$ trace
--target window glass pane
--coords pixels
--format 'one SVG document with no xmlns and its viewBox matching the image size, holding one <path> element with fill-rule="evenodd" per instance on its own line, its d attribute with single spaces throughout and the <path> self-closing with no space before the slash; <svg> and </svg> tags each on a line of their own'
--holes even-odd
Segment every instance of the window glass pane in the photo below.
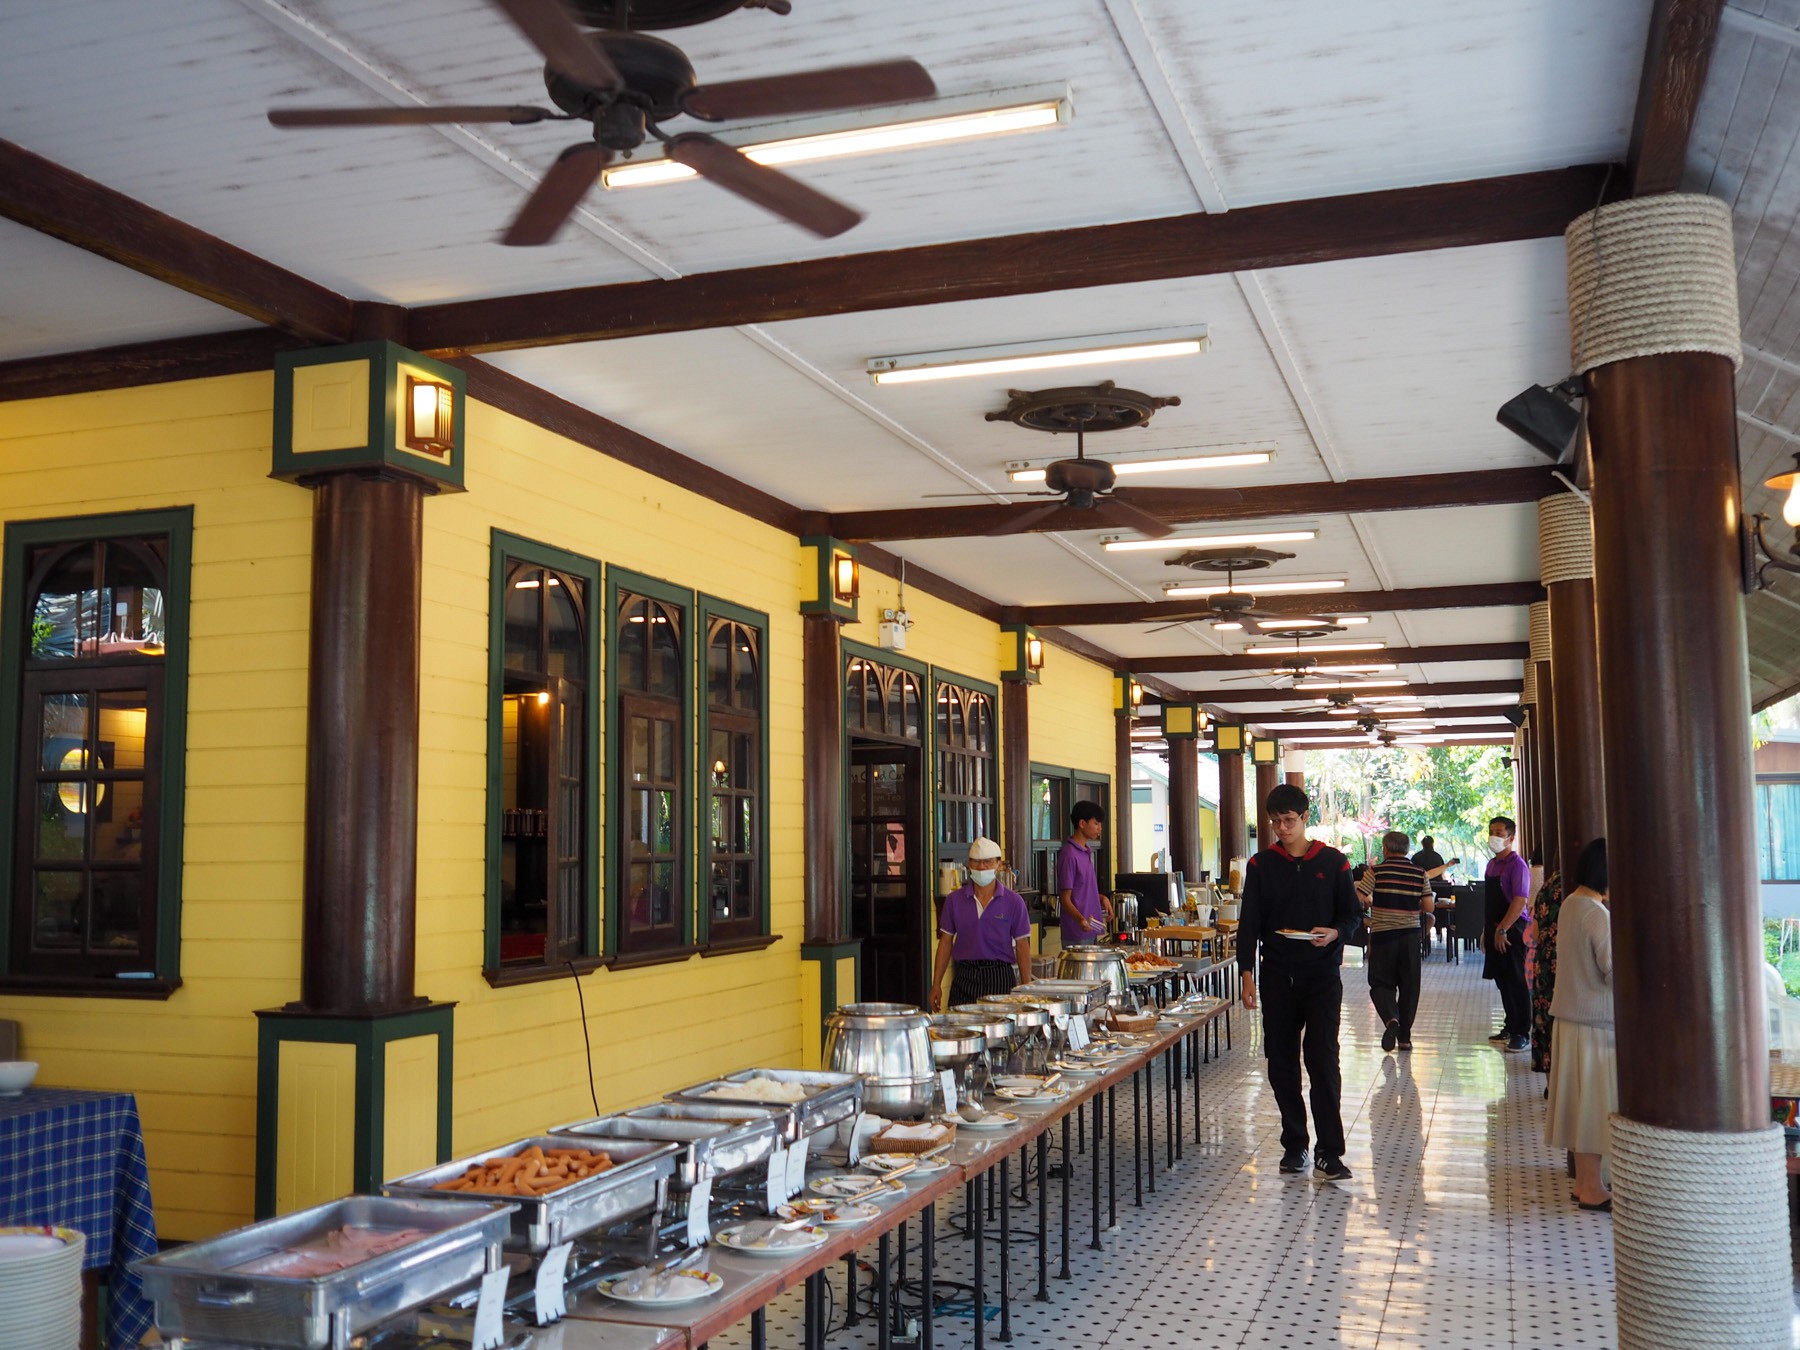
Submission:
<svg viewBox="0 0 1800 1350">
<path fill-rule="evenodd" d="M 32 940 L 35 950 L 80 951 L 83 904 L 83 874 L 76 872 L 52 872 L 40 871 L 35 874 L 33 903 Z"/>
<path fill-rule="evenodd" d="M 715 862 L 710 869 L 708 890 L 710 915 L 716 920 L 731 918 L 732 912 L 730 888 L 731 884 L 731 868 L 729 863 Z"/>
<path fill-rule="evenodd" d="M 891 733 L 899 734 L 904 726 L 904 712 L 903 708 L 904 692 L 902 687 L 904 682 L 902 676 L 890 679 L 887 690 L 885 729 Z"/>
<path fill-rule="evenodd" d="M 743 791 L 754 791 L 758 788 L 756 756 L 756 737 L 745 733 L 738 733 L 732 737 L 736 752 L 732 777 L 732 786 Z"/>
<path fill-rule="evenodd" d="M 164 570 L 161 561 L 147 547 L 119 540 L 104 547 L 105 573 L 99 654 L 104 655 L 141 652 L 148 645 L 160 649 L 164 637 L 162 579 Z"/>
<path fill-rule="evenodd" d="M 147 692 L 142 690 L 110 691 L 100 692 L 98 713 L 100 749 L 96 768 L 100 771 L 142 771 L 145 765 L 148 701 Z"/>
<path fill-rule="evenodd" d="M 902 679 L 904 694 L 903 734 L 910 739 L 922 739 L 922 700 L 917 680 L 910 675 L 904 675 Z"/>
<path fill-rule="evenodd" d="M 651 763 L 652 724 L 650 719 L 640 716 L 629 718 L 629 738 L 625 768 L 627 782 L 644 782 L 649 774 Z"/>
<path fill-rule="evenodd" d="M 92 841 L 92 860 L 102 862 L 137 862 L 143 859 L 144 831 L 143 809 L 145 797 L 143 780 L 139 779 L 124 779 L 97 783 L 94 788 L 98 805 L 93 813 Z M 131 926 L 135 935 L 135 920 Z"/>
<path fill-rule="evenodd" d="M 757 634 L 739 625 L 736 629 L 736 684 L 733 702 L 738 708 L 753 712 L 761 710 L 760 676 L 760 654 L 757 649 L 759 638 Z"/>
<path fill-rule="evenodd" d="M 718 705 L 729 705 L 731 698 L 731 657 L 734 638 L 734 626 L 724 622 L 715 622 L 708 646 L 708 664 L 707 685 L 709 702 Z"/>
<path fill-rule="evenodd" d="M 650 631 L 651 649 L 648 688 L 651 693 L 678 698 L 682 691 L 681 652 L 678 612 L 663 606 L 654 606 Z"/>
<path fill-rule="evenodd" d="M 674 815 L 674 794 L 667 791 L 660 791 L 655 794 L 655 808 L 656 812 L 654 844 L 656 853 L 667 855 L 673 851 Z"/>
<path fill-rule="evenodd" d="M 541 568 L 517 567 L 510 571 L 505 604 L 505 667 L 512 670 L 541 671 L 542 663 L 539 648 L 539 624 L 543 574 Z"/>
<path fill-rule="evenodd" d="M 661 719 L 652 720 L 653 756 L 650 772 L 656 782 L 673 782 L 676 776 L 676 727 L 672 722 Z"/>
<path fill-rule="evenodd" d="M 84 860 L 88 828 L 87 803 L 91 794 L 91 785 L 85 782 L 40 783 L 37 795 L 38 802 L 34 859 L 39 862 L 76 862 Z"/>
<path fill-rule="evenodd" d="M 714 729 L 710 732 L 708 740 L 708 772 L 713 786 L 724 786 L 732 782 L 732 735 L 726 731 Z"/>
<path fill-rule="evenodd" d="M 742 854 L 755 854 L 754 811 L 754 801 L 748 797 L 738 797 L 737 827 L 736 836 L 733 842 L 733 851 Z"/>
<path fill-rule="evenodd" d="M 628 795 L 630 815 L 628 825 L 632 857 L 642 857 L 650 854 L 650 827 L 651 793 L 646 789 L 632 791 Z"/>
<path fill-rule="evenodd" d="M 554 573 L 545 573 L 543 599 L 546 609 L 547 629 L 548 673 L 567 681 L 580 682 L 585 679 L 585 636 L 576 603 L 585 597 L 571 594 L 571 588 L 578 583 Z"/>
<path fill-rule="evenodd" d="M 1759 835 L 1762 880 L 1789 882 L 1800 881 L 1800 782 L 1763 783 L 1757 786 Z"/>
<path fill-rule="evenodd" d="M 715 853 L 721 853 L 730 851 L 730 840 L 728 836 L 730 804 L 732 799 L 727 795 L 715 793 L 710 795 L 710 829 L 711 851 Z"/>
<path fill-rule="evenodd" d="M 42 696 L 40 703 L 40 770 L 49 773 L 81 773 L 86 767 L 86 744 L 88 733 L 88 697 L 80 693 L 55 693 Z"/>
<path fill-rule="evenodd" d="M 743 918 L 751 918 L 753 911 L 752 899 L 754 895 L 753 866 L 751 862 L 741 860 L 733 864 L 733 873 L 734 917 Z"/>
<path fill-rule="evenodd" d="M 93 879 L 92 928 L 90 947 L 95 952 L 122 955 L 135 953 L 138 949 L 142 922 L 142 882 L 139 874 L 135 870 L 128 872 L 96 872 Z"/>
<path fill-rule="evenodd" d="M 73 659 L 85 643 L 91 648 L 99 633 L 98 623 L 100 596 L 95 577 L 95 548 L 88 543 L 64 551 L 43 579 L 33 603 L 29 649 L 34 659 Z M 56 552 L 55 548 L 34 555 L 37 560 Z"/>
<path fill-rule="evenodd" d="M 647 637 L 650 615 L 650 604 L 640 597 L 626 595 L 621 597 L 620 614 L 620 628 L 615 658 L 619 663 L 618 683 L 621 690 L 641 690 L 645 685 Z"/>
</svg>

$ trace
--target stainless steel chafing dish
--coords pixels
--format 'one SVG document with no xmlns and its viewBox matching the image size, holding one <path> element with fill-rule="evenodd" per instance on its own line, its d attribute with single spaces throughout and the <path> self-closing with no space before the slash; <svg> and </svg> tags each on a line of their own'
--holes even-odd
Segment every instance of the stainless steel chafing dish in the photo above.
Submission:
<svg viewBox="0 0 1800 1350">
<path fill-rule="evenodd" d="M 1014 991 L 1015 995 L 1032 996 L 1041 992 L 1048 995 L 1069 998 L 1075 1001 L 1077 1012 L 1091 1013 L 1107 1006 L 1110 985 L 1104 981 L 1073 979 L 1039 979 Z"/>
<path fill-rule="evenodd" d="M 441 1183 L 457 1179 L 471 1166 L 511 1157 L 535 1145 L 545 1150 L 581 1147 L 569 1137 L 551 1135 L 525 1139 L 385 1183 L 382 1192 L 388 1196 L 441 1199 L 456 1202 L 502 1199 L 515 1207 L 507 1247 L 538 1254 L 596 1228 L 649 1213 L 658 1221 L 680 1150 L 677 1144 L 648 1140 L 609 1140 L 602 1150 L 613 1158 L 613 1168 L 539 1196 L 496 1196 L 436 1189 Z"/>
<path fill-rule="evenodd" d="M 1028 1006 L 1041 1007 L 1051 1014 L 1052 1019 L 1065 1019 L 1081 1010 L 1071 992 L 1045 989 L 1041 986 L 1031 986 L 1015 995 Z M 1010 1003 L 1012 996 L 1005 996 Z"/>
<path fill-rule="evenodd" d="M 268 1347 L 272 1350 L 346 1350 L 362 1332 L 470 1284 L 498 1265 L 514 1204 L 496 1197 L 411 1199 L 352 1196 L 239 1229 L 132 1263 L 155 1307 L 155 1324 L 165 1339 L 179 1337 L 183 1344 Z M 294 1248 L 313 1244 L 346 1227 L 382 1230 L 423 1229 L 416 1240 L 333 1273 L 309 1278 L 244 1272 L 243 1267 Z"/>
<path fill-rule="evenodd" d="M 666 1101 L 615 1114 L 554 1127 L 551 1133 L 604 1142 L 599 1145 L 610 1152 L 614 1140 L 653 1140 L 674 1143 L 680 1148 L 671 1182 L 677 1190 L 690 1190 L 705 1176 L 725 1177 L 767 1160 L 781 1143 L 787 1123 L 785 1113 L 750 1106 Z"/>
<path fill-rule="evenodd" d="M 840 1072 L 781 1069 L 748 1069 L 687 1087 L 666 1095 L 669 1101 L 715 1105 L 753 1105 L 784 1115 L 786 1123 L 785 1138 L 790 1142 L 819 1133 L 859 1112 L 863 1092 L 863 1079 L 858 1075 Z M 807 1095 L 793 1103 L 770 1102 L 754 1095 L 746 1095 L 746 1084 L 759 1077 L 801 1087 Z"/>
</svg>

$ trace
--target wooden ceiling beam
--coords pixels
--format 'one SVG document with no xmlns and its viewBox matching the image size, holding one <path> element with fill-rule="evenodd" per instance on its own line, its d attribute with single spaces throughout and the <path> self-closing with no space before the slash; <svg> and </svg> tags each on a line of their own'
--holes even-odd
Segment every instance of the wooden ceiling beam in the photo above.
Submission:
<svg viewBox="0 0 1800 1350">
<path fill-rule="evenodd" d="M 76 394 L 272 369 L 276 353 L 316 344 L 264 326 L 182 338 L 161 340 L 0 362 L 0 402 Z"/>
<path fill-rule="evenodd" d="M 1610 170 L 1598 165 L 1234 209 L 1228 213 L 1184 215 L 710 272 L 684 277 L 443 303 L 414 309 L 409 315 L 408 344 L 423 351 L 516 349 L 1226 273 L 1559 236 L 1569 221 L 1595 205 Z"/>
<path fill-rule="evenodd" d="M 1373 696 L 1439 697 L 1518 694 L 1522 692 L 1522 681 L 1518 679 L 1500 679 L 1429 684 L 1423 683 L 1403 688 L 1379 688 L 1366 691 Z M 1239 689 L 1213 689 L 1181 692 L 1174 696 L 1181 700 L 1195 701 L 1211 705 L 1234 705 L 1291 702 L 1305 696 L 1301 690 L 1260 687 L 1246 687 Z"/>
<path fill-rule="evenodd" d="M 1532 502 L 1561 489 L 1549 465 L 1474 472 L 1427 474 L 1332 482 L 1257 485 L 1239 488 L 1239 501 L 1220 503 L 1215 489 L 1129 488 L 1131 502 L 1169 524 L 1231 524 L 1279 517 L 1376 512 Z M 831 534 L 844 540 L 863 541 L 973 537 L 990 533 L 1040 504 L 1033 502 L 936 507 L 913 507 L 833 513 L 830 518 Z M 1086 510 L 1065 508 L 1043 519 L 1032 532 L 1120 530 Z"/>
<path fill-rule="evenodd" d="M 1278 710 L 1269 710 L 1245 715 L 1244 719 L 1254 725 L 1295 725 L 1304 724 L 1308 727 L 1355 729 L 1355 717 L 1305 711 L 1298 713 L 1285 713 Z M 1485 704 L 1426 709 L 1425 714 L 1402 714 L 1395 720 L 1465 717 L 1500 717 L 1517 706 L 1512 704 Z M 1290 698 L 1303 700 L 1310 696 L 1294 693 Z M 1375 705 L 1378 712 L 1381 705 Z"/>
<path fill-rule="evenodd" d="M 28 151 L 10 141 L 0 140 L 0 215 L 285 332 L 318 343 L 344 342 L 356 332 L 356 305 L 352 300 Z"/>
<path fill-rule="evenodd" d="M 1680 190 L 1687 153 L 1724 5 L 1723 0 L 1654 0 L 1627 161 L 1628 192 L 1634 197 Z"/>
<path fill-rule="evenodd" d="M 1544 589 L 1538 581 L 1371 591 L 1348 591 L 1306 595 L 1273 595 L 1257 598 L 1257 609 L 1273 615 L 1303 617 L 1365 613 L 1528 605 L 1544 599 Z M 1081 626 L 1174 621 L 1204 606 L 1204 598 L 1142 602 L 1032 606 L 1018 610 L 1019 622 L 1035 625 Z M 1243 587 L 1254 594 L 1255 580 L 1247 580 Z"/>
<path fill-rule="evenodd" d="M 1441 645 L 1409 648 L 1384 648 L 1367 652 L 1318 654 L 1316 669 L 1323 673 L 1340 666 L 1379 663 L 1400 665 L 1495 661 L 1523 661 L 1529 654 L 1528 642 Z M 1163 674 L 1219 672 L 1270 673 L 1284 657 L 1277 655 L 1215 655 L 1209 656 L 1132 658 L 1128 666 L 1130 670 Z M 1300 656 L 1310 655 L 1302 649 Z"/>
</svg>

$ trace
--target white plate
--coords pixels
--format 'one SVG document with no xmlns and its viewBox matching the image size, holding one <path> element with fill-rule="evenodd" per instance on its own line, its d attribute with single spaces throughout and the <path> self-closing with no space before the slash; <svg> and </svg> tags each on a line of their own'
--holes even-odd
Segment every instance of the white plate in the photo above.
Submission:
<svg viewBox="0 0 1800 1350">
<path fill-rule="evenodd" d="M 1002 1129 L 1018 1123 L 1020 1118 L 1014 1113 L 1002 1110 L 989 1110 L 985 1116 L 977 1122 L 958 1116 L 958 1121 L 963 1128 L 974 1130 L 993 1130 Z"/>
<path fill-rule="evenodd" d="M 875 1183 L 876 1179 L 865 1175 L 849 1174 L 835 1174 L 812 1179 L 807 1188 L 819 1196 L 834 1199 L 867 1193 Z M 877 1194 L 893 1194 L 885 1190 Z"/>
<path fill-rule="evenodd" d="M 1048 1092 L 1034 1090 L 1017 1090 L 998 1087 L 994 1090 L 997 1095 L 1021 1104 L 1048 1104 L 1060 1101 L 1068 1096 L 1068 1090 L 1059 1085 Z"/>
<path fill-rule="evenodd" d="M 996 1090 L 1025 1091 L 1035 1091 L 1041 1088 L 1046 1079 L 1043 1075 L 1001 1075 L 992 1080 Z"/>
<path fill-rule="evenodd" d="M 898 1153 L 877 1153 L 863 1156 L 860 1164 L 884 1172 L 891 1172 L 903 1167 L 916 1164 L 909 1175 L 928 1175 L 944 1170 L 948 1164 L 936 1158 L 921 1161 L 921 1155 Z"/>
<path fill-rule="evenodd" d="M 767 1221 L 752 1222 L 723 1229 L 713 1235 L 714 1242 L 728 1250 L 748 1255 L 770 1257 L 787 1257 L 815 1250 L 830 1239 L 825 1228 L 815 1225 L 785 1231 L 777 1230 L 764 1232 L 768 1227 Z M 745 1232 L 752 1234 L 746 1241 Z"/>
<path fill-rule="evenodd" d="M 829 1228 L 854 1226 L 879 1216 L 881 1211 L 876 1205 L 866 1203 L 834 1201 L 824 1198 L 794 1201 L 780 1207 L 777 1212 L 784 1219 L 812 1218 L 815 1222 Z M 865 1189 L 867 1184 L 865 1179 L 855 1178 Z"/>
<path fill-rule="evenodd" d="M 1303 932 L 1279 932 L 1279 936 L 1297 940 L 1312 942 L 1314 934 L 1310 931 Z"/>
<path fill-rule="evenodd" d="M 61 1251 L 69 1245 L 60 1237 L 44 1234 L 0 1233 L 0 1261 L 14 1260 Z"/>
<path fill-rule="evenodd" d="M 724 1288 L 724 1280 L 714 1273 L 695 1269 L 682 1269 L 669 1273 L 666 1279 L 651 1276 L 637 1293 L 626 1293 L 623 1288 L 633 1277 L 629 1274 L 601 1281 L 595 1288 L 602 1295 L 622 1302 L 651 1305 L 666 1305 L 692 1302 L 712 1296 Z"/>
</svg>

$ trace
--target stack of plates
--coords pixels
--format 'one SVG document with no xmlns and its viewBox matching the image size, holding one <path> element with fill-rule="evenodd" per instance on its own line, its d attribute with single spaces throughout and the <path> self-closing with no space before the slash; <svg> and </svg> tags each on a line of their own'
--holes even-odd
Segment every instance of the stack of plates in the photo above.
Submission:
<svg viewBox="0 0 1800 1350">
<path fill-rule="evenodd" d="M 35 1350 L 79 1350 L 81 1329 L 82 1270 L 84 1235 L 72 1229 L 41 1227 L 0 1227 L 0 1347 L 31 1347 Z"/>
</svg>

